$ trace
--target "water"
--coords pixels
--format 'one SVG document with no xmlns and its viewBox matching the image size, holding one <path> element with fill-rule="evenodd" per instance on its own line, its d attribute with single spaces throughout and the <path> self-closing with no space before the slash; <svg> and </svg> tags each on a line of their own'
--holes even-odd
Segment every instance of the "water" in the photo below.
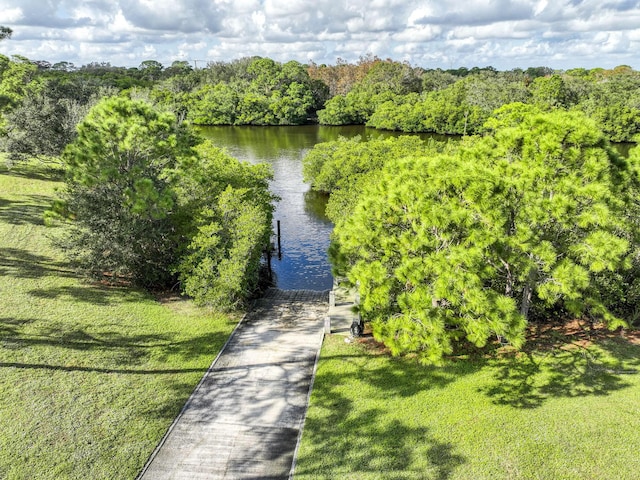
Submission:
<svg viewBox="0 0 640 480">
<path fill-rule="evenodd" d="M 271 190 L 282 199 L 277 203 L 274 215 L 274 233 L 276 229 L 276 221 L 280 220 L 282 256 L 274 255 L 272 265 L 278 287 L 284 289 L 299 289 L 322 290 L 330 289 L 333 281 L 327 255 L 332 224 L 325 215 L 326 197 L 309 190 L 309 186 L 302 181 L 302 159 L 308 150 L 317 143 L 334 140 L 340 136 L 349 137 L 360 135 L 364 140 L 394 134 L 358 126 L 333 127 L 313 125 L 289 127 L 208 127 L 200 129 L 202 134 L 236 158 L 254 163 L 265 162 L 272 165 L 274 173 Z"/>
<path fill-rule="evenodd" d="M 276 229 L 276 221 L 280 219 L 282 255 L 280 259 L 275 255 L 272 260 L 272 267 L 277 279 L 277 287 L 284 289 L 300 289 L 323 290 L 330 289 L 332 285 L 331 269 L 327 255 L 332 224 L 325 215 L 326 197 L 311 191 L 302 179 L 302 159 L 308 150 L 317 143 L 334 140 L 341 136 L 349 138 L 360 134 L 364 141 L 373 138 L 401 135 L 400 133 L 380 131 L 359 126 L 342 126 L 338 127 L 310 125 L 291 127 L 233 127 L 229 126 L 201 128 L 201 133 L 236 158 L 254 163 L 265 162 L 273 165 L 274 179 L 271 184 L 272 191 L 281 198 L 274 213 L 274 233 Z M 422 138 L 432 137 L 443 140 L 447 137 L 421 133 Z"/>
</svg>

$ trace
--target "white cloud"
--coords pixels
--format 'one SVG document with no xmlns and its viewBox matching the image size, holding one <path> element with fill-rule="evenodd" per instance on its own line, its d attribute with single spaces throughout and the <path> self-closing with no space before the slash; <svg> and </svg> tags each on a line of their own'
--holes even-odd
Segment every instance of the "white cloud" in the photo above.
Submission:
<svg viewBox="0 0 640 480">
<path fill-rule="evenodd" d="M 109 26 L 109 30 L 113 32 L 135 32 L 135 27 L 127 19 L 123 13 L 122 10 L 118 10 L 118 11 Z"/>
<path fill-rule="evenodd" d="M 428 42 L 441 36 L 442 32 L 442 28 L 440 26 L 428 25 L 421 25 L 417 26 L 411 26 L 397 33 L 393 34 L 393 40 L 400 42 Z"/>
<path fill-rule="evenodd" d="M 507 21 L 505 22 L 497 22 L 491 25 L 471 26 L 466 26 L 454 27 L 451 31 L 451 37 L 464 39 L 470 37 L 481 39 L 500 39 L 529 38 L 535 27 L 529 21 Z"/>
<path fill-rule="evenodd" d="M 0 0 L 1 23 L 14 29 L 13 37 L 0 43 L 0 53 L 19 54 L 35 60 L 68 61 L 80 65 L 95 61 L 107 61 L 115 65 L 135 66 L 152 57 L 167 66 L 174 60 L 231 60 L 242 56 L 261 55 L 284 61 L 291 59 L 331 64 L 339 57 L 352 61 L 368 53 L 430 67 L 482 66 L 490 64 L 502 69 L 535 65 L 546 65 L 556 68 L 611 66 L 624 63 L 640 68 L 640 2 L 633 0 L 429 0 L 372 0 L 365 2 L 321 0 Z"/>
<path fill-rule="evenodd" d="M 24 16 L 23 10 L 19 7 L 15 7 L 3 9 L 0 3 L 0 9 L 2 9 L 2 23 L 16 23 L 22 20 Z"/>
</svg>

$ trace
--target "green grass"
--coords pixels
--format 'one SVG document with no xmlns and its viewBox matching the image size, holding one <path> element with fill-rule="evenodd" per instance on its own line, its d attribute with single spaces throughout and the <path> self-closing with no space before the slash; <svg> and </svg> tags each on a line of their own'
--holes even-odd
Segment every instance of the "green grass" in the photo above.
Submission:
<svg viewBox="0 0 640 480">
<path fill-rule="evenodd" d="M 197 308 L 187 301 L 159 302 L 144 292 L 126 288 L 107 287 L 89 284 L 77 277 L 48 239 L 53 230 L 43 225 L 42 212 L 49 206 L 54 188 L 59 185 L 42 165 L 30 165 L 8 170 L 0 165 L 0 479 L 134 479 L 137 474 L 230 334 L 239 318 L 214 314 Z"/>
<path fill-rule="evenodd" d="M 587 349 L 581 347 L 565 348 L 559 340 L 538 349 L 504 355 L 472 355 L 449 361 L 445 367 L 422 367 L 409 358 L 393 358 L 360 344 L 347 344 L 340 336 L 328 336 L 323 346 L 296 467 L 296 479 L 551 479 L 637 479 L 640 474 L 640 347 L 614 336 L 604 337 Z"/>
</svg>

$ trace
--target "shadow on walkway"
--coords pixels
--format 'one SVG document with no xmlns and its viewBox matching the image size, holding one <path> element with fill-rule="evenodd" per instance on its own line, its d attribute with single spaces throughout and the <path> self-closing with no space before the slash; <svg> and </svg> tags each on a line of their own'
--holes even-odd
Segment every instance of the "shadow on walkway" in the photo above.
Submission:
<svg viewBox="0 0 640 480">
<path fill-rule="evenodd" d="M 210 368 L 140 475 L 139 479 L 257 479 L 285 479 L 289 477 L 299 433 L 304 420 L 315 362 L 323 337 L 323 323 L 328 307 L 328 292 L 302 291 L 285 291 L 272 289 L 241 322 L 225 347 Z"/>
</svg>

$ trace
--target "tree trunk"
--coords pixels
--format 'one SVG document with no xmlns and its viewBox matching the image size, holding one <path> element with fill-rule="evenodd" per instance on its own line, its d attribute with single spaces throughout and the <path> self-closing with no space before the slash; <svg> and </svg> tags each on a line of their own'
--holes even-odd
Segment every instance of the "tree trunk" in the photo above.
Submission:
<svg viewBox="0 0 640 480">
<path fill-rule="evenodd" d="M 537 271 L 534 267 L 529 273 L 523 292 L 522 300 L 521 304 L 520 313 L 524 316 L 526 321 L 528 318 L 528 314 L 531 302 L 532 295 L 536 280 L 537 275 Z"/>
<path fill-rule="evenodd" d="M 514 281 L 513 278 L 512 273 L 511 273 L 509 264 L 501 258 L 500 259 L 500 260 L 504 267 L 506 272 L 505 296 L 510 297 L 512 296 L 513 290 Z"/>
</svg>

